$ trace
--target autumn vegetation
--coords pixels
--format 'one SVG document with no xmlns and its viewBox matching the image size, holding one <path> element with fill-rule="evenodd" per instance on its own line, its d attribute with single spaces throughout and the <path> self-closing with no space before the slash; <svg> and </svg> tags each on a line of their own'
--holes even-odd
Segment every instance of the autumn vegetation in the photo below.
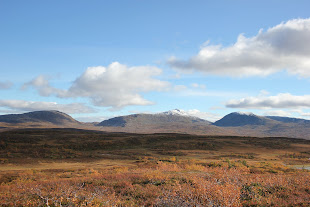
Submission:
<svg viewBox="0 0 310 207">
<path fill-rule="evenodd" d="M 307 169 L 310 164 L 310 142 L 303 139 L 208 136 L 204 136 L 181 134 L 143 134 L 109 133 L 91 131 L 67 129 L 49 129 L 31 130 L 23 130 L 9 131 L 0 133 L 0 206 L 310 206 L 310 173 Z"/>
</svg>

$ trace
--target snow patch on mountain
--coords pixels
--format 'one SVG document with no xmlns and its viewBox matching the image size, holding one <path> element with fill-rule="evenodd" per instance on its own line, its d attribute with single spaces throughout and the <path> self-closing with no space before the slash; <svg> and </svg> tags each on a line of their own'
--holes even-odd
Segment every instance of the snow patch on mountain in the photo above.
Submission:
<svg viewBox="0 0 310 207">
<path fill-rule="evenodd" d="M 159 113 L 162 114 L 167 115 L 171 115 L 186 116 L 192 116 L 190 115 L 185 111 L 180 109 L 172 109 L 174 110 L 170 110 L 165 112 Z"/>
<path fill-rule="evenodd" d="M 240 111 L 238 112 L 234 112 L 235 114 L 242 115 L 253 116 L 257 116 L 251 112 L 246 112 Z"/>
</svg>

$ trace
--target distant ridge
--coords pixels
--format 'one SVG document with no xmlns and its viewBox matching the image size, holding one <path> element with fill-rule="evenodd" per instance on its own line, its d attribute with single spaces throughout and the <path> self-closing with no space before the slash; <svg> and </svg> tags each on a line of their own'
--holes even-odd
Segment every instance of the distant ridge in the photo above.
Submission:
<svg viewBox="0 0 310 207">
<path fill-rule="evenodd" d="M 252 113 L 248 112 L 234 112 L 225 116 L 221 119 L 213 123 L 214 125 L 224 127 L 233 127 L 249 125 L 265 125 L 269 120 L 266 118 L 262 116 L 258 116 Z"/>
<path fill-rule="evenodd" d="M 8 123 L 9 124 L 15 124 L 34 123 L 47 123 L 56 125 L 73 124 L 77 124 L 81 123 L 77 121 L 67 114 L 63 113 L 63 112 L 51 110 L 52 111 L 37 111 L 20 114 L 16 114 L 0 115 L 0 122 Z"/>
<path fill-rule="evenodd" d="M 209 121 L 192 116 L 190 116 L 183 111 L 178 109 L 175 109 L 170 111 L 154 114 L 136 114 L 125 116 L 115 117 L 101 122 L 96 126 L 122 127 L 136 125 L 154 125 L 171 124 L 171 123 L 175 124 L 179 123 L 180 124 L 191 124 L 195 123 L 212 124 Z"/>
<path fill-rule="evenodd" d="M 303 119 L 297 118 L 286 117 L 276 116 L 264 116 L 267 118 L 278 121 L 286 123 L 299 123 L 310 124 L 310 120 Z"/>
</svg>

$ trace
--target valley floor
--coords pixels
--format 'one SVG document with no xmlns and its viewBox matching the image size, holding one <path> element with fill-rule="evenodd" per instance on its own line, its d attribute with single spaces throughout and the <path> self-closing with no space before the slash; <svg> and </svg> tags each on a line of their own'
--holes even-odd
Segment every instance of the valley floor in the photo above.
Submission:
<svg viewBox="0 0 310 207">
<path fill-rule="evenodd" d="M 310 141 L 299 139 L 214 136 L 203 136 L 183 134 L 144 134 L 108 133 L 93 131 L 66 129 L 43 129 L 29 130 L 1 131 L 0 136 L 0 206 L 310 206 L 310 173 L 307 169 L 310 165 Z"/>
</svg>

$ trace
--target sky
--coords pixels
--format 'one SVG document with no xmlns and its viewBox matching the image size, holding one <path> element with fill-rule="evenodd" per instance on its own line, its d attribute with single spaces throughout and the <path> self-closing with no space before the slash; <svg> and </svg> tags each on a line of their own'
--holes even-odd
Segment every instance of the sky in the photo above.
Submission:
<svg viewBox="0 0 310 207">
<path fill-rule="evenodd" d="M 178 108 L 193 116 L 215 121 L 227 114 L 236 111 L 252 112 L 258 115 L 288 116 L 310 119 L 310 1 L 304 0 L 252 0 L 220 0 L 216 1 L 202 0 L 189 1 L 181 0 L 117 0 L 113 1 L 57 0 L 0 0 L 0 114 L 22 113 L 39 110 L 58 110 L 64 112 L 81 121 L 101 121 L 108 118 L 136 113 L 158 113 Z"/>
</svg>

